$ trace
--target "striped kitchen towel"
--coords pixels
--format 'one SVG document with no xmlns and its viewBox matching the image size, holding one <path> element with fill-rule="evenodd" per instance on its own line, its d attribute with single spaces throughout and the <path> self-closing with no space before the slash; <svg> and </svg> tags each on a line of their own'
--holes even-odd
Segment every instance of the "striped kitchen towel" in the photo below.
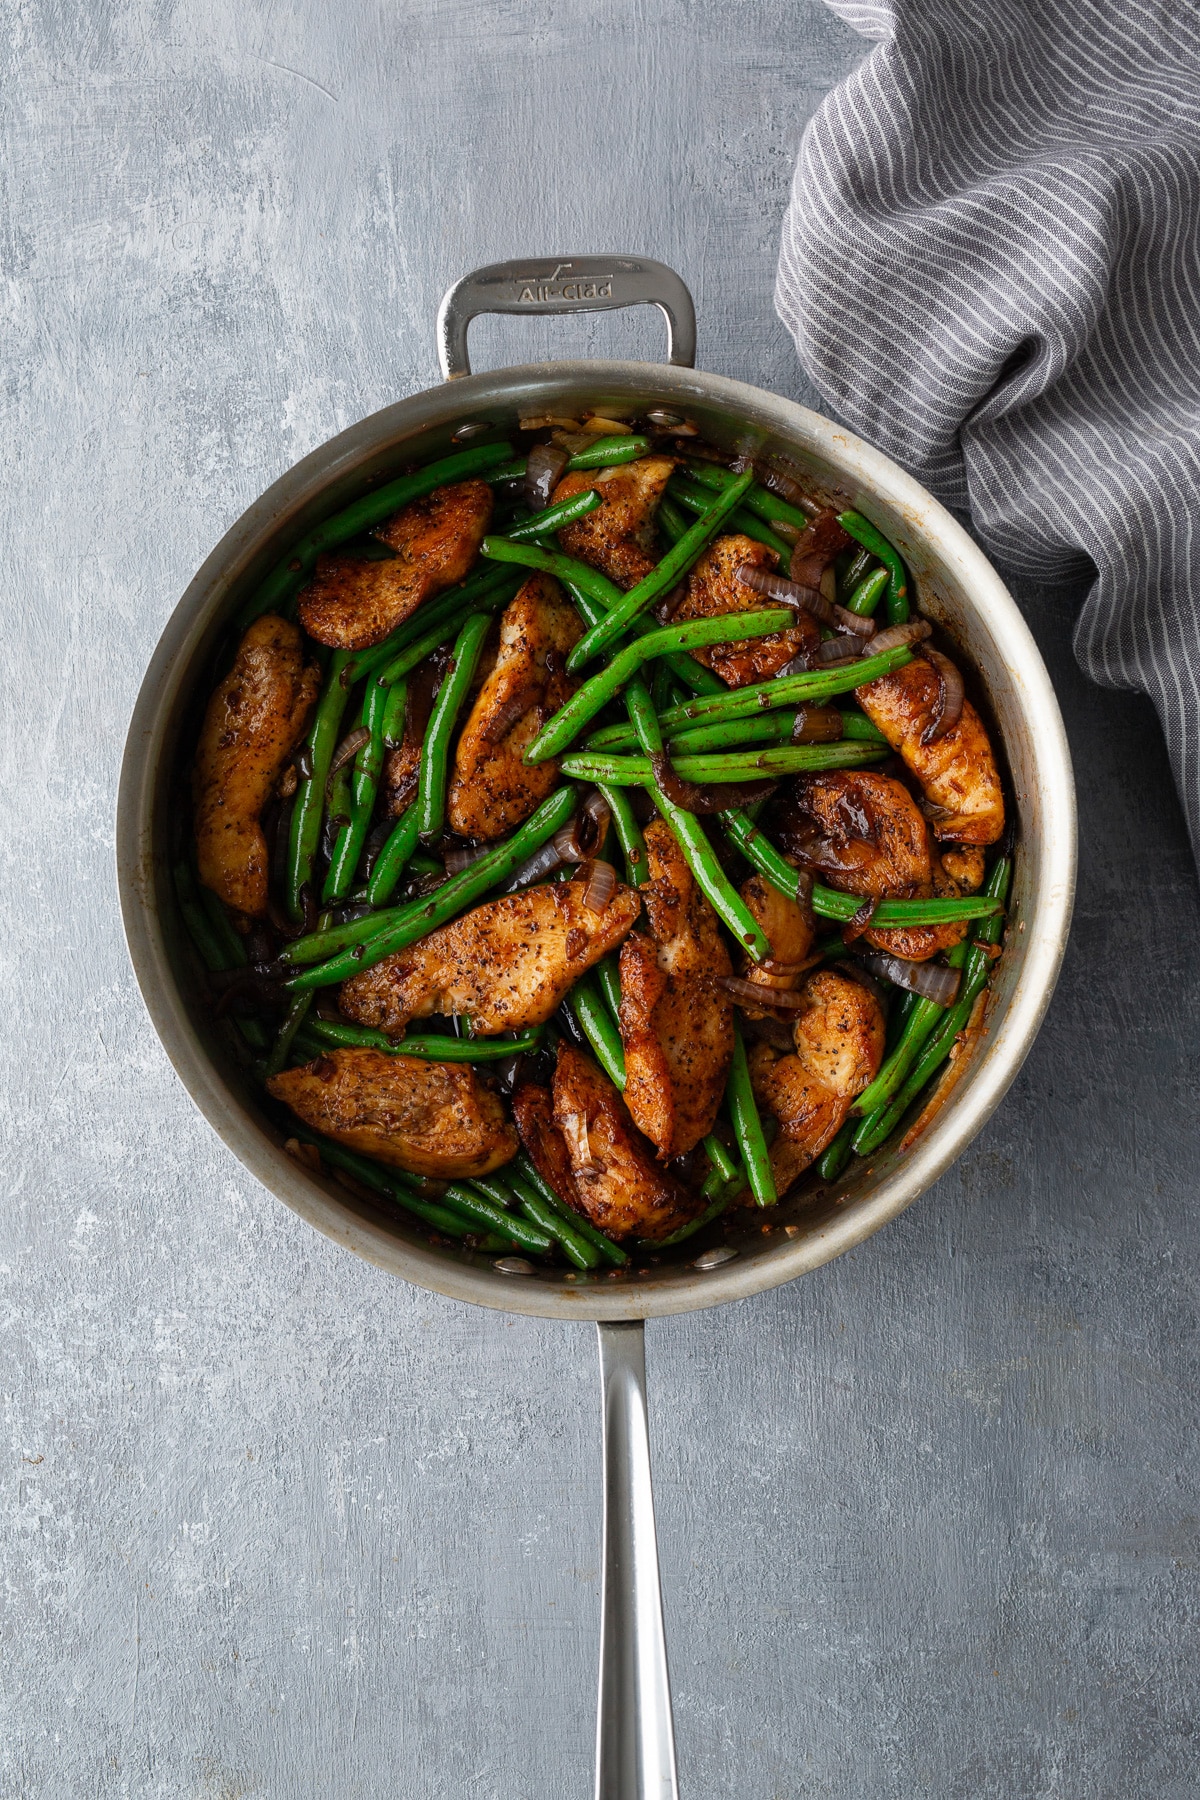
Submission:
<svg viewBox="0 0 1200 1800">
<path fill-rule="evenodd" d="M 1200 9 L 1194 0 L 827 0 L 832 9 L 878 46 L 816 112 L 804 135 L 782 242 L 776 304 L 812 380 L 837 413 L 950 504 L 969 509 L 980 538 L 1003 566 L 1042 579 L 1096 570 L 1074 640 L 1081 666 L 1097 683 L 1147 692 L 1159 712 L 1197 856 L 1200 849 Z"/>
</svg>

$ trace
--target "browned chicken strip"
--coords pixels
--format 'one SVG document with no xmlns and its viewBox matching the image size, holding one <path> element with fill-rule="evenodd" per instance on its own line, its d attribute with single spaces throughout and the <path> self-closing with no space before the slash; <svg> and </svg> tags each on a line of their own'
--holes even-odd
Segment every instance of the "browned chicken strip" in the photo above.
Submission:
<svg viewBox="0 0 1200 1800">
<path fill-rule="evenodd" d="M 480 906 L 344 983 L 339 992 L 339 1007 L 348 1018 L 399 1036 L 410 1019 L 439 1014 L 470 1017 L 475 1033 L 483 1035 L 545 1023 L 583 973 L 624 940 L 642 905 L 637 890 L 618 884 L 605 910 L 593 913 L 584 902 L 588 882 L 579 880 L 534 886 Z"/>
<path fill-rule="evenodd" d="M 362 649 L 380 642 L 427 598 L 459 582 L 470 570 L 492 518 L 493 496 L 490 485 L 475 479 L 439 488 L 402 508 L 373 533 L 398 554 L 393 560 L 369 561 L 337 552 L 319 556 L 313 579 L 301 592 L 299 606 L 303 627 L 320 643 L 343 649 Z"/>
<path fill-rule="evenodd" d="M 697 887 L 670 827 L 657 818 L 644 831 L 650 879 L 640 890 L 649 922 L 649 935 L 638 932 L 626 938 L 620 956 L 620 1024 L 627 1074 L 625 1101 L 634 1122 L 656 1146 L 663 1162 L 684 1154 L 711 1131 L 724 1089 L 733 1052 L 733 1002 L 714 985 L 713 977 L 733 972 L 713 911 Z"/>
<path fill-rule="evenodd" d="M 965 844 L 986 845 L 997 841 L 1003 833 L 1005 817 L 1003 795 L 993 751 L 979 714 L 968 699 L 964 702 L 960 721 L 943 736 L 925 745 L 920 739 L 933 718 L 941 687 L 935 665 L 918 655 L 911 663 L 856 690 L 857 701 L 913 772 L 926 797 L 936 838 Z"/>
<path fill-rule="evenodd" d="M 300 631 L 294 624 L 270 613 L 253 622 L 240 644 L 232 669 L 210 697 L 200 734 L 193 771 L 194 820 L 200 880 L 230 908 L 254 918 L 267 915 L 269 856 L 259 821 L 264 806 L 290 756 L 301 739 L 320 688 L 321 676 L 317 662 L 305 662 Z"/>
<path fill-rule="evenodd" d="M 558 540 L 566 552 L 598 569 L 627 591 L 638 584 L 655 566 L 655 515 L 667 483 L 675 467 L 675 459 L 662 456 L 648 456 L 629 463 L 596 471 L 579 471 L 568 474 L 557 484 L 552 497 L 555 503 L 591 489 L 601 492 L 604 502 L 593 512 L 561 529 Z"/>
<path fill-rule="evenodd" d="M 599 1228 L 618 1240 L 632 1235 L 657 1242 L 696 1215 L 705 1203 L 657 1165 L 652 1147 L 634 1125 L 619 1092 L 590 1058 L 564 1040 L 559 1045 L 553 1088 L 553 1117 L 565 1143 L 581 1209 Z"/>
<path fill-rule="evenodd" d="M 771 991 L 792 991 L 798 986 L 815 939 L 815 928 L 811 910 L 785 895 L 758 873 L 750 876 L 740 889 L 742 900 L 768 940 L 771 967 L 743 958 L 742 978 L 763 989 L 764 1002 L 769 1001 Z M 750 1009 L 752 1016 L 764 1016 Z"/>
<path fill-rule="evenodd" d="M 688 577 L 685 598 L 673 617 L 675 623 L 761 609 L 770 602 L 736 579 L 736 569 L 744 564 L 774 572 L 779 560 L 772 549 L 740 533 L 718 537 L 695 565 Z M 733 687 L 767 681 L 797 656 L 814 656 L 820 644 L 820 627 L 810 614 L 798 611 L 795 624 L 779 634 L 696 650 L 693 655 Z"/>
<path fill-rule="evenodd" d="M 885 1041 L 883 1012 L 872 994 L 860 983 L 834 970 L 817 970 L 808 977 L 801 992 L 809 1004 L 794 1024 L 794 1054 L 782 1054 L 763 1043 L 752 1047 L 749 1058 L 752 1083 L 757 1098 L 778 1120 L 779 1130 L 771 1149 L 772 1168 L 780 1197 L 830 1143 L 846 1120 L 851 1103 L 869 1084 L 881 1065 Z"/>
<path fill-rule="evenodd" d="M 554 1120 L 552 1095 L 550 1089 L 531 1082 L 524 1082 L 517 1088 L 512 1101 L 513 1116 L 519 1132 L 522 1144 L 538 1172 L 563 1202 L 582 1213 L 584 1209 L 576 1186 L 566 1143 Z"/>
<path fill-rule="evenodd" d="M 267 1081 L 268 1089 L 314 1130 L 390 1166 L 427 1177 L 460 1178 L 486 1174 L 510 1161 L 520 1146 L 499 1098 L 479 1083 L 471 1065 L 438 1063 L 366 1049 L 337 1049 L 304 1066 L 287 1070 Z"/>
<path fill-rule="evenodd" d="M 932 845 L 926 820 L 903 782 L 872 772 L 833 771 L 796 779 L 789 797 L 779 804 L 779 836 L 785 849 L 836 889 L 869 898 L 921 898 L 958 895 L 960 889 L 944 872 Z M 961 940 L 968 927 L 962 921 L 933 926 L 869 928 L 862 938 L 874 947 L 914 961 L 926 960 Z"/>
<path fill-rule="evenodd" d="M 927 825 L 914 799 L 900 781 L 870 771 L 830 771 L 795 778 L 776 806 L 776 829 L 782 849 L 838 890 L 867 897 L 926 897 L 932 893 L 932 859 Z"/>
<path fill-rule="evenodd" d="M 554 758 L 533 767 L 524 763 L 523 754 L 548 718 L 571 696 L 578 684 L 565 674 L 565 658 L 583 633 L 583 623 L 554 578 L 539 573 L 527 580 L 501 616 L 499 651 L 493 669 L 483 684 L 460 735 L 448 800 L 448 815 L 452 830 L 464 836 L 484 840 L 502 836 L 526 819 L 557 785 L 560 767 Z"/>
<path fill-rule="evenodd" d="M 959 892 L 969 894 L 977 892 L 983 885 L 986 871 L 985 859 L 982 847 L 975 845 L 964 845 L 946 844 L 941 853 L 941 863 L 946 875 L 956 884 Z"/>
</svg>

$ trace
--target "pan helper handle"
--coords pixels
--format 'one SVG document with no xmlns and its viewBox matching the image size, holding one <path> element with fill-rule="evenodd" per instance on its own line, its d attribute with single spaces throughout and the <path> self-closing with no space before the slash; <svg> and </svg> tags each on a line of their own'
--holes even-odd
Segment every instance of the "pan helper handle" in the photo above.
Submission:
<svg viewBox="0 0 1200 1800">
<path fill-rule="evenodd" d="M 595 1800 L 677 1800 L 673 1725 L 662 1606 L 648 1439 L 643 1320 L 598 1324 L 603 1403 L 604 1525 L 602 1608 Z"/>
<path fill-rule="evenodd" d="M 528 314 L 573 313 L 617 309 L 642 304 L 655 304 L 667 321 L 667 361 L 675 366 L 694 367 L 696 343 L 695 311 L 691 295 L 681 277 L 664 264 L 648 259 L 603 255 L 534 261 L 514 260 L 481 268 L 460 279 L 444 296 L 438 315 L 438 349 L 442 375 L 450 381 L 471 375 L 467 346 L 467 330 L 472 318 L 485 313 Z"/>
</svg>

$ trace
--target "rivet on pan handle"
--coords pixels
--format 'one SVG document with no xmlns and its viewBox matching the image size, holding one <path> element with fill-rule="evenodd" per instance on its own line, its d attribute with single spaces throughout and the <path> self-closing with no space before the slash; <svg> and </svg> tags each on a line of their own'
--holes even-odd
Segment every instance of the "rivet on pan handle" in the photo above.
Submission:
<svg viewBox="0 0 1200 1800">
<path fill-rule="evenodd" d="M 601 255 L 536 261 L 514 260 L 484 267 L 460 279 L 444 296 L 438 315 L 438 350 L 443 378 L 453 380 L 470 375 L 466 333 L 471 319 L 483 313 L 530 314 L 575 313 L 615 309 L 642 304 L 657 305 L 667 324 L 667 360 L 671 365 L 694 367 L 696 343 L 695 311 L 691 295 L 681 277 L 664 264 L 648 259 Z"/>
</svg>

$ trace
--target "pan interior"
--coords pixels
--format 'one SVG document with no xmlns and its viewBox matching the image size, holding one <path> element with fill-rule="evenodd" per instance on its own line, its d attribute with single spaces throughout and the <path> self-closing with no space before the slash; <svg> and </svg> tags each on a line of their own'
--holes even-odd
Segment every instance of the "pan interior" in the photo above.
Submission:
<svg viewBox="0 0 1200 1800">
<path fill-rule="evenodd" d="M 118 824 L 119 879 L 130 950 L 147 1004 L 168 1053 L 204 1114 L 253 1173 L 314 1226 L 380 1266 L 440 1293 L 512 1311 L 580 1318 L 643 1317 L 738 1298 L 793 1278 L 853 1246 L 912 1202 L 965 1146 L 998 1103 L 1030 1045 L 1053 987 L 1068 928 L 1074 876 L 1074 794 L 1061 717 L 1036 646 L 998 575 L 951 516 L 895 465 L 825 418 L 748 386 L 689 371 L 635 364 L 546 364 L 473 377 L 408 399 L 354 426 L 307 457 L 255 503 L 210 556 L 173 613 L 149 668 L 131 725 L 122 777 Z M 587 1275 L 545 1271 L 518 1278 L 497 1273 L 489 1256 L 430 1243 L 421 1229 L 329 1179 L 312 1175 L 288 1156 L 227 1031 L 213 1023 L 174 900 L 170 872 L 179 820 L 178 784 L 215 654 L 234 616 L 264 575 L 311 526 L 409 465 L 448 453 L 465 424 L 472 443 L 503 437 L 530 413 L 629 411 L 659 404 L 687 414 L 709 439 L 730 452 L 782 454 L 798 465 L 819 497 L 858 507 L 897 543 L 910 568 L 920 608 L 958 644 L 978 677 L 1007 758 L 1019 826 L 1009 930 L 984 1036 L 935 1121 L 915 1143 L 856 1164 L 835 1189 L 812 1188 L 765 1214 L 748 1212 L 722 1239 L 737 1255 L 709 1269 L 694 1266 L 706 1236 L 634 1274 Z"/>
</svg>

